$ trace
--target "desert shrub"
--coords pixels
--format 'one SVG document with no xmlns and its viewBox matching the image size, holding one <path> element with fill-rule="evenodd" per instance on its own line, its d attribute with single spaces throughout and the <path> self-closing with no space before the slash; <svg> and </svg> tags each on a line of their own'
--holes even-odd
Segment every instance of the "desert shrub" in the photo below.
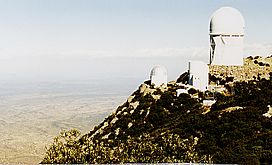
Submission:
<svg viewBox="0 0 272 165">
<path fill-rule="evenodd" d="M 192 95 L 197 93 L 197 90 L 193 88 L 190 88 L 188 91 L 189 94 L 193 94 Z"/>
<path fill-rule="evenodd" d="M 235 77 L 226 77 L 226 82 L 233 82 L 234 78 Z"/>
<path fill-rule="evenodd" d="M 259 66 L 263 66 L 266 65 L 262 62 L 259 62 L 258 64 Z"/>
<path fill-rule="evenodd" d="M 78 142 L 79 136 L 80 136 L 80 132 L 78 130 L 74 129 L 67 131 L 61 131 L 59 136 L 57 136 L 54 140 L 53 144 L 48 148 L 47 149 L 46 154 L 42 162 L 47 164 L 52 163 L 66 164 L 67 163 L 81 163 L 82 161 L 81 157 L 82 155 L 82 149 Z"/>
<path fill-rule="evenodd" d="M 251 56 L 247 57 L 247 59 L 253 60 L 253 58 L 254 57 Z"/>
</svg>

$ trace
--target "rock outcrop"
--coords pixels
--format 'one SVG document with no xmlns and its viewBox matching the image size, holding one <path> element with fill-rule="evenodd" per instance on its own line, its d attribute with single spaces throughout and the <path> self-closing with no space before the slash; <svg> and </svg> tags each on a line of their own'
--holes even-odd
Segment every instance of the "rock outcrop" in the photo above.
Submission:
<svg viewBox="0 0 272 165">
<path fill-rule="evenodd" d="M 216 80 L 216 79 L 220 80 L 236 82 L 243 81 L 257 80 L 263 78 L 268 79 L 270 78 L 270 74 L 272 71 L 272 56 L 268 57 L 258 57 L 260 56 L 252 57 L 251 56 L 244 59 L 244 65 L 242 66 L 230 66 L 210 65 L 209 68 L 209 72 L 212 77 L 213 75 L 213 79 L 210 80 Z M 217 83 L 215 82 L 210 82 L 213 83 Z"/>
</svg>

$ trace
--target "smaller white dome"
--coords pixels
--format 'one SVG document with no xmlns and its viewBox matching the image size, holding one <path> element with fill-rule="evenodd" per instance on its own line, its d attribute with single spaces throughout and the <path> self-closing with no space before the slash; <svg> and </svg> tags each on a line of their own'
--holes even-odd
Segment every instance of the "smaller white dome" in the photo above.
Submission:
<svg viewBox="0 0 272 165">
<path fill-rule="evenodd" d="M 163 66 L 157 66 L 153 67 L 153 69 L 151 71 L 151 75 L 150 73 L 151 76 L 160 75 L 167 75 L 167 71 L 165 67 Z"/>
<path fill-rule="evenodd" d="M 242 15 L 237 9 L 230 7 L 221 7 L 213 13 L 213 14 L 210 21 L 210 34 L 214 34 L 217 35 L 221 34 L 232 35 L 244 35 L 245 23 L 244 19 Z"/>
<path fill-rule="evenodd" d="M 165 67 L 163 66 L 155 66 L 151 71 L 150 76 L 151 84 L 153 84 L 156 86 L 154 87 L 161 86 L 163 84 L 165 84 L 166 86 L 167 82 L 167 71 Z"/>
</svg>

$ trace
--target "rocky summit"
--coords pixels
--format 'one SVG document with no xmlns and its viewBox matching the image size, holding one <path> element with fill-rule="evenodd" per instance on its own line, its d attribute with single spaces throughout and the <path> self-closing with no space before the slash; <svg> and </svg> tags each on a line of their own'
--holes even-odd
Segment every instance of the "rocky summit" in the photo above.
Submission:
<svg viewBox="0 0 272 165">
<path fill-rule="evenodd" d="M 249 80 L 247 81 L 235 81 L 231 84 L 224 84 L 224 92 L 202 92 L 197 90 L 177 81 L 170 82 L 166 85 L 156 88 L 147 81 L 140 85 L 138 89 L 128 97 L 127 101 L 101 123 L 88 133 L 84 135 L 80 135 L 79 131 L 75 130 L 64 132 L 54 139 L 54 143 L 48 147 L 42 163 L 152 163 L 180 162 L 211 163 L 231 163 L 254 164 L 272 164 L 272 78 L 270 73 L 270 77 Z M 211 98 L 217 101 L 213 104 L 208 106 L 203 103 Z"/>
<path fill-rule="evenodd" d="M 211 65 L 209 66 L 210 80 L 215 82 L 216 84 L 216 80 L 219 80 L 219 83 L 223 83 L 231 81 L 244 81 L 257 80 L 258 78 L 262 78 L 269 79 L 270 75 L 272 71 L 272 55 L 268 57 L 264 57 L 258 56 L 254 57 L 250 56 L 246 58 L 244 58 L 244 65 L 242 66 L 231 66 L 215 65 Z"/>
</svg>

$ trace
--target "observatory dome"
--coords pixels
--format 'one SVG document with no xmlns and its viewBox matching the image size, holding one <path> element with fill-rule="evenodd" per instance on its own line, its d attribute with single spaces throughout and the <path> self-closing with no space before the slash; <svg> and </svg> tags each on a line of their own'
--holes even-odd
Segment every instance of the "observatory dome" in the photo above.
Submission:
<svg viewBox="0 0 272 165">
<path fill-rule="evenodd" d="M 165 67 L 163 66 L 155 66 L 151 71 L 151 76 L 162 75 L 167 75 L 167 72 Z"/>
<path fill-rule="evenodd" d="M 151 84 L 154 84 L 156 87 L 161 85 L 163 84 L 167 84 L 167 71 L 165 67 L 163 66 L 155 66 L 151 71 L 150 76 Z"/>
<path fill-rule="evenodd" d="M 226 35 L 243 35 L 244 33 L 245 23 L 244 19 L 242 15 L 238 10 L 231 7 L 221 7 L 221 8 L 215 11 L 212 16 L 210 22 L 210 34 L 213 35 L 225 34 Z"/>
</svg>

